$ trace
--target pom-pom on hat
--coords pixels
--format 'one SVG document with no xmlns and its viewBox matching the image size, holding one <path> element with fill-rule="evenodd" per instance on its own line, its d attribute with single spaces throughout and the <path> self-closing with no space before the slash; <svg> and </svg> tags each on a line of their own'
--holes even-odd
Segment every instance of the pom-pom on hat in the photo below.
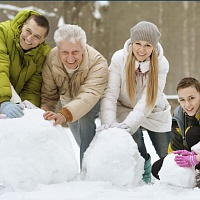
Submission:
<svg viewBox="0 0 200 200">
<path fill-rule="evenodd" d="M 132 43 L 139 41 L 146 41 L 151 44 L 152 44 L 154 48 L 156 48 L 158 44 L 161 34 L 158 29 L 156 25 L 150 22 L 144 21 L 142 21 L 140 22 L 130 29 L 131 40 L 131 44 Z"/>
</svg>

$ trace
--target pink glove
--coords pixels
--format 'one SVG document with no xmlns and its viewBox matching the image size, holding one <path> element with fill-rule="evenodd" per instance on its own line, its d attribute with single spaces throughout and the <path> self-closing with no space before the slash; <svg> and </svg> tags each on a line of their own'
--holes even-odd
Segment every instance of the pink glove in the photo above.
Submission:
<svg viewBox="0 0 200 200">
<path fill-rule="evenodd" d="M 200 162 L 197 161 L 195 152 L 191 152 L 191 154 L 189 155 L 176 155 L 174 161 L 175 159 L 176 164 L 180 166 L 181 167 L 191 167 L 196 165 Z"/>
<path fill-rule="evenodd" d="M 174 154 L 182 155 L 183 156 L 196 155 L 194 151 L 191 152 L 186 150 L 176 150 L 178 151 L 173 151 Z"/>
</svg>

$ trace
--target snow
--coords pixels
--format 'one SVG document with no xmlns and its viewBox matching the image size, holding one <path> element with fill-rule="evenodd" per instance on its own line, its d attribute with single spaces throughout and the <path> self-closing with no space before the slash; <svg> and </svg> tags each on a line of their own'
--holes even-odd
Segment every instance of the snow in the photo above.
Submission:
<svg viewBox="0 0 200 200">
<path fill-rule="evenodd" d="M 62 15 L 59 19 L 58 24 L 58 28 L 59 28 L 65 24 L 65 21 L 63 16 Z"/>
<path fill-rule="evenodd" d="M 98 20 L 102 18 L 102 16 L 100 10 L 102 7 L 108 7 L 109 5 L 109 1 L 96 1 L 94 2 L 94 6 L 95 10 L 94 8 L 93 14 L 94 18 Z"/>
<path fill-rule="evenodd" d="M 132 138 L 130 134 L 129 134 L 124 130 L 117 128 L 111 128 L 97 133 L 86 152 L 84 156 L 82 174 L 84 174 L 84 180 L 88 180 L 99 181 L 97 180 L 106 181 L 110 181 L 113 185 L 120 186 L 126 186 L 130 185 L 132 186 L 138 186 L 142 180 L 142 175 L 144 172 L 144 160 L 141 156 L 139 152 L 136 144 Z"/>
<path fill-rule="evenodd" d="M 0 124 L 0 183 L 3 183 L 7 190 L 14 191 L 19 190 L 17 189 L 31 190 L 35 189 L 38 183 L 48 184 L 55 183 L 59 183 L 65 181 L 70 181 L 74 179 L 77 174 L 78 167 L 74 152 L 70 141 L 66 133 L 63 129 L 61 125 L 54 127 L 53 122 L 44 120 L 42 115 L 45 112 L 41 109 L 24 109 L 24 117 L 12 119 L 0 119 Z"/>
<path fill-rule="evenodd" d="M 158 174 L 161 181 L 172 185 L 181 186 L 179 187 L 194 188 L 195 186 L 195 176 L 196 174 L 195 169 L 194 167 L 190 168 L 180 167 L 174 162 L 175 154 L 171 153 L 164 159 L 164 162 L 162 167 Z"/>
<path fill-rule="evenodd" d="M 2 9 L 4 14 L 6 14 L 9 20 L 10 19 L 12 20 L 16 15 L 17 14 L 12 15 L 8 13 L 11 11 L 15 11 L 18 12 L 22 10 L 34 10 L 42 14 L 43 15 L 50 17 L 55 17 L 56 15 L 56 13 L 52 12 L 47 12 L 42 9 L 41 9 L 37 7 L 32 6 L 24 7 L 20 7 L 8 4 L 0 4 L 0 9 Z"/>
<path fill-rule="evenodd" d="M 117 134 L 117 138 L 111 138 L 111 134 L 104 133 L 97 135 L 86 153 L 83 174 L 79 172 L 79 149 L 75 141 L 69 128 L 60 126 L 52 127 L 52 121 L 44 121 L 42 117 L 42 111 L 38 109 L 36 110 L 25 110 L 25 117 L 18 119 L 0 119 L 0 200 L 101 200 L 165 200 L 175 200 L 179 199 L 184 200 L 199 200 L 200 192 L 199 188 L 192 189 L 194 177 L 193 169 L 179 168 L 173 161 L 173 155 L 168 155 L 164 162 L 162 170 L 159 173 L 161 180 L 155 180 L 152 176 L 152 184 L 147 185 L 138 183 L 135 178 L 141 177 L 141 173 L 134 173 L 137 168 L 133 163 L 136 159 L 138 155 L 133 141 L 131 142 L 130 137 L 122 132 Z M 0 9 L 7 15 L 8 19 L 13 19 L 14 15 L 8 11 L 19 11 L 23 9 L 33 9 L 49 17 L 55 17 L 57 12 L 56 8 L 53 12 L 48 12 L 32 6 L 23 8 L 6 4 L 0 4 Z M 95 8 L 93 13 L 94 19 L 101 19 L 101 15 L 100 10 L 104 7 L 109 7 L 109 1 L 97 1 L 93 4 Z M 145 142 L 149 153 L 151 154 L 152 163 L 158 159 L 157 155 L 146 132 L 144 131 Z M 65 21 L 60 16 L 58 26 L 62 25 Z M 120 169 L 119 160 L 121 159 L 122 168 Z M 96 120 L 98 126 L 101 120 Z M 183 5 L 187 8 L 187 2 Z M 133 165 L 134 171 L 130 170 Z M 132 151 L 134 156 L 130 157 Z M 98 161 L 101 157 L 101 162 Z M 104 161 L 107 157 L 107 162 Z M 127 143 L 130 145 L 123 145 Z M 105 154 L 109 151 L 108 155 Z"/>
<path fill-rule="evenodd" d="M 177 199 L 188 200 L 195 200 L 199 199 L 200 193 L 200 188 L 191 189 L 191 174 L 187 171 L 180 171 L 183 169 L 175 165 L 170 157 L 164 161 L 162 170 L 160 171 L 161 181 L 155 180 L 152 176 L 152 184 L 147 185 L 139 183 L 137 179 L 141 174 L 140 164 L 136 165 L 133 162 L 143 163 L 143 159 L 139 156 L 135 144 L 131 139 L 130 135 L 123 131 L 111 130 L 97 134 L 85 154 L 83 172 L 79 173 L 77 168 L 79 157 L 79 149 L 75 141 L 69 128 L 60 126 L 53 127 L 52 121 L 45 121 L 42 117 L 43 111 L 39 109 L 33 110 L 25 110 L 25 117 L 18 119 L 0 119 L 0 200 L 100 200 L 147 200 L 173 200 Z M 153 163 L 158 158 L 146 132 L 144 132 L 145 140 L 148 151 L 151 155 Z M 121 160 L 121 169 L 118 161 Z M 96 125 L 100 124 L 99 118 Z M 132 165 L 134 170 L 130 170 Z M 179 184 L 184 181 L 184 185 Z M 136 178 L 134 183 L 133 177 Z M 139 171 L 135 172 L 136 168 Z"/>
</svg>

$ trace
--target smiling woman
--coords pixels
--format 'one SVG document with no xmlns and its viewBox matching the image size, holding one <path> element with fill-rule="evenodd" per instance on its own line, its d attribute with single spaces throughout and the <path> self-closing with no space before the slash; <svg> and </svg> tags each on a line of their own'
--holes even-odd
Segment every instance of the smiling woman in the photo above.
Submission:
<svg viewBox="0 0 200 200">
<path fill-rule="evenodd" d="M 146 129 L 155 148 L 157 154 L 161 157 L 166 155 L 170 136 L 171 124 L 171 116 L 169 103 L 163 93 L 169 68 L 169 64 L 163 53 L 163 49 L 159 41 L 161 35 L 156 25 L 150 22 L 145 21 L 141 21 L 130 29 L 130 38 L 124 43 L 124 48 L 115 52 L 111 60 L 111 63 L 109 67 L 109 77 L 108 84 L 104 92 L 101 103 L 101 116 L 102 126 L 98 127 L 96 131 L 112 127 L 116 127 L 124 129 L 130 133 L 138 145 L 138 148 L 142 156 L 145 160 L 143 179 L 148 184 L 151 180 L 151 157 L 147 152 L 143 136 L 143 129 Z"/>
<path fill-rule="evenodd" d="M 142 62 L 148 58 L 149 58 L 152 53 L 153 49 L 153 46 L 147 42 L 145 41 L 139 41 L 132 44 L 132 49 L 133 53 L 138 61 Z"/>
</svg>

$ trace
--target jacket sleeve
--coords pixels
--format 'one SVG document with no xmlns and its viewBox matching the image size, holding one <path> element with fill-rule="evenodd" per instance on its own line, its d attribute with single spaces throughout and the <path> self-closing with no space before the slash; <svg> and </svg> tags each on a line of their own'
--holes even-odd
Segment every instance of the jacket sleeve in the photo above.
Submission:
<svg viewBox="0 0 200 200">
<path fill-rule="evenodd" d="M 54 112 L 55 111 L 55 107 L 58 102 L 60 98 L 60 94 L 58 90 L 58 88 L 55 82 L 54 81 L 53 74 L 51 66 L 51 62 L 50 57 L 51 55 L 49 54 L 44 64 L 42 71 L 42 76 L 43 82 L 42 80 L 41 95 L 41 107 L 47 108 L 46 109 Z"/>
<path fill-rule="evenodd" d="M 178 126 L 176 122 L 174 121 L 173 120 L 172 125 L 171 136 L 169 145 L 168 149 L 168 153 L 171 153 L 173 151 L 186 149 L 185 148 L 184 144 L 183 146 L 183 141 L 180 128 Z"/>
<path fill-rule="evenodd" d="M 109 67 L 109 72 L 108 83 L 102 97 L 101 102 L 101 107 L 100 105 L 101 110 L 100 114 L 101 118 L 101 123 L 103 124 L 107 124 L 112 125 L 115 121 L 116 123 L 117 104 L 117 101 L 119 97 L 121 81 L 120 68 L 122 68 L 122 59 L 123 61 L 122 55 L 120 50 L 116 52 L 115 52 L 112 57 L 111 59 L 111 63 Z"/>
<path fill-rule="evenodd" d="M 150 108 L 146 108 L 146 94 L 147 86 L 145 86 L 143 90 L 143 92 L 141 98 L 140 98 L 135 106 L 124 121 L 129 127 L 131 127 L 132 132 L 135 133 L 138 128 L 139 128 L 146 118 L 147 118 L 154 108 L 148 109 Z M 166 58 L 163 55 L 163 59 L 159 63 L 158 82 L 158 89 L 157 96 L 156 100 L 155 105 L 160 101 L 166 82 L 167 75 L 169 70 L 169 64 Z"/>
<path fill-rule="evenodd" d="M 20 96 L 22 100 L 28 100 L 38 107 L 40 107 L 41 101 L 41 95 L 42 75 L 42 70 L 46 57 L 50 50 L 51 49 L 49 45 L 48 46 L 45 42 L 39 46 L 37 52 L 34 52 L 32 57 L 28 57 L 28 55 L 24 55 L 26 60 L 27 60 L 29 64 L 27 68 L 27 75 L 23 76 L 28 78 L 27 82 L 25 79 L 25 85 L 24 83 L 21 93 L 20 91 Z"/>
<path fill-rule="evenodd" d="M 0 103 L 4 102 L 5 101 L 9 101 L 11 98 L 12 94 L 10 84 L 9 75 L 9 71 L 10 61 L 9 56 L 7 53 L 7 49 L 6 42 L 8 34 L 3 28 L 1 24 L 0 26 Z"/>
<path fill-rule="evenodd" d="M 40 65 L 35 72 L 31 77 L 24 85 L 22 91 L 20 92 L 20 96 L 22 100 L 22 101 L 27 100 L 34 104 L 35 106 L 39 107 L 41 102 L 40 101 L 40 93 L 42 80 L 41 67 Z"/>
</svg>

